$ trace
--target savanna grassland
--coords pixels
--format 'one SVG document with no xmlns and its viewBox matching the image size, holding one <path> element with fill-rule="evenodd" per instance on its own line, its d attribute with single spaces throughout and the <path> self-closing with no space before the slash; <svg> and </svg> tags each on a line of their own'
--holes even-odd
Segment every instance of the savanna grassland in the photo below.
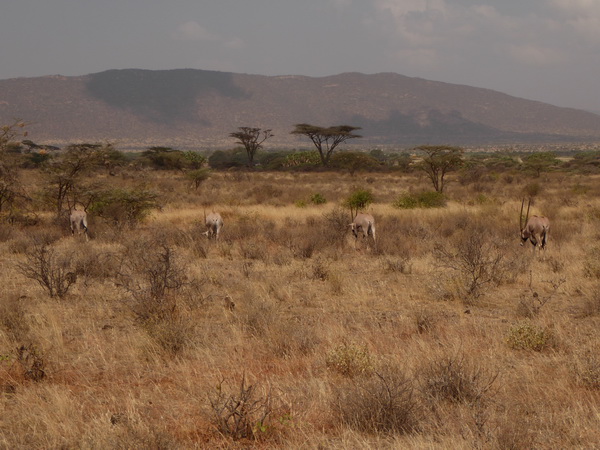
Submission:
<svg viewBox="0 0 600 450">
<path fill-rule="evenodd" d="M 391 205 L 404 192 L 431 189 L 423 173 L 363 173 L 215 172 L 195 190 L 179 172 L 124 169 L 112 174 L 98 172 L 92 182 L 122 188 L 142 185 L 156 192 L 161 207 L 137 224 L 126 226 L 89 214 L 90 241 L 71 235 L 68 224 L 40 202 L 32 218 L 0 224 L 0 448 L 598 448 L 600 444 L 600 177 L 563 172 L 544 173 L 537 177 L 519 173 L 459 181 L 456 174 L 450 176 L 445 207 L 400 209 Z M 366 208 L 376 219 L 377 243 L 359 241 L 356 249 L 349 229 L 350 213 L 339 205 L 356 188 L 370 189 L 375 201 Z M 518 223 L 522 196 L 534 192 L 533 214 L 547 215 L 552 223 L 547 251 L 535 256 L 529 243 L 520 247 Z M 203 213 L 215 209 L 226 222 L 218 243 L 203 236 Z M 44 178 L 34 169 L 21 171 L 22 183 L 30 194 L 44 189 Z M 316 205 L 309 200 L 318 192 L 328 202 Z"/>
</svg>

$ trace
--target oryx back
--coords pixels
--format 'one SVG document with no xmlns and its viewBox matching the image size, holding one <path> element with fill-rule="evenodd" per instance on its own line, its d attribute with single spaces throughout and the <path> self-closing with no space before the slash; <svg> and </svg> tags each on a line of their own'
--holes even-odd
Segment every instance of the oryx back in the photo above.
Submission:
<svg viewBox="0 0 600 450">
<path fill-rule="evenodd" d="M 353 221 L 350 225 L 355 238 L 358 238 L 359 233 L 363 235 L 363 239 L 371 235 L 375 241 L 375 221 L 372 215 L 368 214 L 360 213 L 356 215 Z"/>
<path fill-rule="evenodd" d="M 71 213 L 69 218 L 70 222 L 70 228 L 73 234 L 77 233 L 78 234 L 84 233 L 87 239 L 88 233 L 87 214 L 84 210 L 80 210 L 74 209 Z"/>
<path fill-rule="evenodd" d="M 216 212 L 212 212 L 206 216 L 205 221 L 205 225 L 207 230 L 205 233 L 208 238 L 213 238 L 218 239 L 221 230 L 223 226 L 223 220 L 220 214 Z"/>
<path fill-rule="evenodd" d="M 539 243 L 541 248 L 545 248 L 548 238 L 550 223 L 547 217 L 534 215 L 530 217 L 521 233 L 522 242 L 529 240 L 535 248 Z"/>
</svg>

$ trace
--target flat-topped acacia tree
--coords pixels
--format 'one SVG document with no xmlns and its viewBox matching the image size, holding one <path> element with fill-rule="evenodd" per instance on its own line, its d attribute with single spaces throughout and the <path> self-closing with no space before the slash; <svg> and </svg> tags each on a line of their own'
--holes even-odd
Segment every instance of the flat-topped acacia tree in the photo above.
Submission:
<svg viewBox="0 0 600 450">
<path fill-rule="evenodd" d="M 329 127 L 321 127 L 303 123 L 301 124 L 296 124 L 294 129 L 290 134 L 304 135 L 311 139 L 317 150 L 320 156 L 323 166 L 328 166 L 332 155 L 336 147 L 340 144 L 350 139 L 363 137 L 353 132 L 362 128 L 346 125 L 341 125 Z"/>
<path fill-rule="evenodd" d="M 263 143 L 269 138 L 273 136 L 271 129 L 260 130 L 262 128 L 244 127 L 239 127 L 237 132 L 230 133 L 229 136 L 237 139 L 240 144 L 244 146 L 248 157 L 248 167 L 254 167 L 254 158 L 257 151 L 261 148 Z"/>
</svg>

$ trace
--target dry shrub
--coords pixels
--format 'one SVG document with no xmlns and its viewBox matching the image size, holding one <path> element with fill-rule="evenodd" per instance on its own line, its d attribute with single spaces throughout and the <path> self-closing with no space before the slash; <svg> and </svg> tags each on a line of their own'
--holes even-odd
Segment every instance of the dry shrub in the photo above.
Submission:
<svg viewBox="0 0 600 450">
<path fill-rule="evenodd" d="M 538 316 L 541 310 L 544 306 L 550 299 L 550 296 L 540 296 L 539 293 L 530 289 L 530 293 L 522 295 L 516 308 L 516 313 L 518 317 L 530 319 Z"/>
<path fill-rule="evenodd" d="M 224 231 L 226 231 L 226 239 L 233 241 L 252 242 L 265 236 L 271 236 L 276 230 L 275 222 L 265 219 L 254 213 L 247 214 L 242 214 L 236 217 L 228 217 L 225 219 Z"/>
<path fill-rule="evenodd" d="M 332 210 L 324 214 L 323 215 L 323 223 L 321 226 L 317 225 L 314 227 L 318 228 L 320 234 L 325 242 L 329 242 L 332 245 L 340 247 L 344 246 L 347 237 L 350 229 L 349 226 L 352 220 L 347 210 L 337 207 Z"/>
<path fill-rule="evenodd" d="M 22 369 L 23 376 L 26 380 L 35 381 L 40 381 L 45 378 L 46 374 L 45 369 L 45 360 L 42 352 L 37 346 L 30 344 L 22 345 L 16 349 L 16 358 Z"/>
<path fill-rule="evenodd" d="M 269 259 L 269 255 L 266 240 L 263 238 L 259 238 L 255 240 L 243 240 L 239 243 L 241 255 L 244 259 L 254 260 L 258 260 L 262 261 L 266 263 Z"/>
<path fill-rule="evenodd" d="M 584 297 L 578 310 L 577 315 L 578 318 L 600 316 L 600 291 L 597 286 L 592 295 Z"/>
<path fill-rule="evenodd" d="M 514 266 L 507 256 L 505 248 L 498 244 L 497 240 L 485 233 L 485 230 L 471 230 L 460 236 L 454 248 L 447 244 L 436 244 L 433 254 L 438 268 L 451 270 L 458 289 L 458 295 L 468 302 L 479 298 L 484 292 L 484 288 L 488 285 L 498 285 L 506 279 L 510 278 L 510 272 L 514 270 Z"/>
<path fill-rule="evenodd" d="M 332 405 L 332 411 L 336 419 L 341 423 L 357 431 L 373 434 L 403 434 L 417 431 L 420 420 L 420 413 L 412 382 L 398 367 L 390 367 L 373 373 L 369 376 L 340 384 L 334 388 L 334 399 Z"/>
<path fill-rule="evenodd" d="M 434 328 L 436 321 L 435 317 L 428 311 L 424 309 L 420 309 L 422 310 L 417 311 L 415 315 L 415 322 L 417 329 L 417 333 L 421 334 L 429 332 Z"/>
<path fill-rule="evenodd" d="M 412 265 L 410 257 L 387 257 L 382 260 L 383 267 L 384 271 L 392 273 L 408 274 L 412 274 Z"/>
<path fill-rule="evenodd" d="M 34 246 L 50 245 L 62 238 L 62 233 L 58 227 L 48 227 L 44 229 L 30 229 L 28 233 L 22 232 L 16 233 L 13 238 L 9 243 L 9 249 L 11 253 L 20 254 L 24 254 L 32 250 Z"/>
<path fill-rule="evenodd" d="M 595 345 L 587 345 L 577 351 L 574 356 L 574 363 L 571 367 L 571 371 L 576 384 L 589 389 L 600 390 L 600 355 L 598 352 L 598 348 L 599 342 L 596 342 Z"/>
<path fill-rule="evenodd" d="M 239 313 L 236 315 L 241 325 L 242 329 L 249 334 L 255 336 L 265 336 L 269 330 L 277 320 L 278 314 L 274 305 L 269 301 L 262 299 L 258 300 L 248 296 L 246 300 L 239 309 Z"/>
<path fill-rule="evenodd" d="M 268 342 L 270 353 L 282 358 L 291 358 L 297 355 L 310 355 L 320 343 L 320 339 L 314 326 L 298 317 L 293 319 L 281 319 L 277 321 L 271 326 L 268 336 Z"/>
<path fill-rule="evenodd" d="M 30 330 L 29 324 L 27 320 L 24 302 L 26 301 L 26 297 L 15 294 L 4 294 L 0 303 L 0 325 L 2 330 L 15 341 L 17 342 L 26 340 Z"/>
<path fill-rule="evenodd" d="M 55 249 L 45 244 L 41 245 L 37 245 L 26 254 L 26 262 L 17 264 L 17 268 L 20 273 L 26 277 L 37 282 L 47 293 L 51 297 L 57 297 L 61 298 L 65 297 L 72 285 L 76 283 L 77 277 L 73 263 L 73 259 L 72 255 L 66 255 L 58 253 Z"/>
<path fill-rule="evenodd" d="M 267 204 L 274 203 L 273 200 L 277 199 L 283 195 L 283 190 L 269 183 L 263 183 L 255 186 L 248 190 L 245 196 L 248 198 L 254 198 L 256 204 Z"/>
<path fill-rule="evenodd" d="M 595 246 L 590 248 L 586 252 L 586 256 L 584 262 L 584 275 L 589 278 L 596 279 L 600 279 L 600 247 Z"/>
<path fill-rule="evenodd" d="M 531 414 L 521 412 L 518 408 L 511 407 L 509 412 L 497 423 L 491 434 L 488 444 L 492 446 L 491 448 L 504 449 L 529 449 L 536 448 L 535 429 L 537 425 L 532 423 Z"/>
<path fill-rule="evenodd" d="M 429 399 L 436 401 L 447 401 L 455 403 L 478 403 L 489 392 L 497 378 L 498 373 L 494 373 L 484 366 L 480 366 L 468 361 L 461 354 L 452 356 L 445 356 L 432 360 L 420 370 L 421 390 Z"/>
<path fill-rule="evenodd" d="M 209 393 L 209 402 L 214 423 L 219 432 L 235 440 L 246 439 L 256 439 L 269 430 L 269 420 L 273 411 L 272 404 L 272 389 L 261 390 L 258 384 L 247 384 L 246 376 L 242 375 L 239 385 L 234 388 L 229 388 L 223 378 L 218 382 L 214 392 Z"/>
<path fill-rule="evenodd" d="M 116 277 L 119 266 L 119 258 L 116 253 L 109 251 L 102 250 L 90 245 L 86 245 L 85 247 L 79 246 L 74 250 L 72 256 L 74 269 L 78 276 L 81 276 L 87 279 L 93 279 L 102 280 Z"/>
<path fill-rule="evenodd" d="M 172 355 L 179 355 L 186 349 L 191 346 L 195 330 L 194 324 L 189 318 L 185 317 L 181 314 L 173 314 L 168 317 L 152 317 L 142 322 L 142 327 L 148 334 L 163 350 Z"/>
<path fill-rule="evenodd" d="M 178 297 L 187 281 L 186 275 L 182 263 L 172 247 L 163 242 L 149 246 L 147 241 L 141 240 L 133 243 L 123 260 L 119 274 L 122 285 L 131 295 L 133 299 L 132 310 L 142 327 L 163 349 L 172 354 L 177 355 L 190 344 L 193 334 L 194 327 L 192 323 L 181 310 L 181 303 Z M 152 247 L 153 251 L 147 249 Z"/>
</svg>

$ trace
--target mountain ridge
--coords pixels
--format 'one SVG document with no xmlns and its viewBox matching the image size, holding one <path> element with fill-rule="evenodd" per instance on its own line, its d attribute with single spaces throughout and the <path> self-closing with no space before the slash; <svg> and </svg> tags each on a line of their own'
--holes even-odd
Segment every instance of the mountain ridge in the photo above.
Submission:
<svg viewBox="0 0 600 450">
<path fill-rule="evenodd" d="M 309 123 L 322 126 L 345 124 L 361 127 L 362 138 L 353 142 L 362 146 L 393 145 L 403 147 L 424 144 L 468 145 L 588 141 L 600 141 L 600 115 L 589 112 L 516 97 L 489 89 L 410 77 L 390 72 L 371 74 L 350 72 L 322 77 L 295 75 L 268 76 L 192 69 L 151 70 L 141 69 L 111 69 L 106 71 L 80 76 L 51 75 L 40 77 L 0 80 L 0 124 L 8 123 L 17 117 L 31 124 L 28 128 L 32 140 L 57 145 L 75 142 L 111 141 L 122 147 L 140 147 L 163 145 L 180 148 L 219 148 L 235 146 L 235 140 L 228 135 L 242 126 L 271 128 L 275 136 L 264 147 L 309 147 L 307 140 L 290 134 L 296 123 Z"/>
</svg>

